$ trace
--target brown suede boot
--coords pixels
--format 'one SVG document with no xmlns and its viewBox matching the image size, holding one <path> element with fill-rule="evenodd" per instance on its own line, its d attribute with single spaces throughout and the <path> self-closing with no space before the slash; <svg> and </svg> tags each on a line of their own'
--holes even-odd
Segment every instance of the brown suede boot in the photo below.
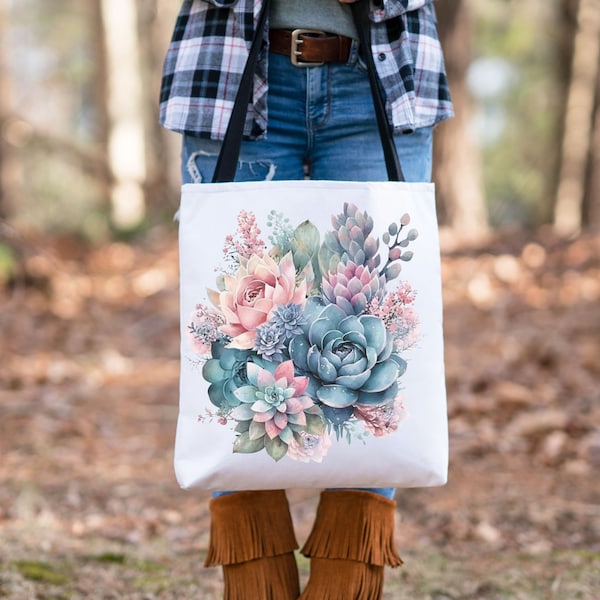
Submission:
<svg viewBox="0 0 600 600">
<path fill-rule="evenodd" d="M 380 600 L 383 592 L 384 566 L 400 566 L 402 562 L 394 547 L 394 522 L 395 502 L 373 492 L 348 490 L 322 491 L 314 527 L 301 553 L 311 558 L 311 572 L 308 584 L 299 600 Z"/>
<path fill-rule="evenodd" d="M 299 595 L 299 582 L 297 566 L 293 552 L 298 546 L 295 536 L 286 496 L 284 490 L 270 491 L 244 491 L 214 498 L 210 502 L 211 520 L 210 541 L 205 564 L 206 568 L 222 564 L 225 589 L 224 600 L 297 600 Z"/>
</svg>

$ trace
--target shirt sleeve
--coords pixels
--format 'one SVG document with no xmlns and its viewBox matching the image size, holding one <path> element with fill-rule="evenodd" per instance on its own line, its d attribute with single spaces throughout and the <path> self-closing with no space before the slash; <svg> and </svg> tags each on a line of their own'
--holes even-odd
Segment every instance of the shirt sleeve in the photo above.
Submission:
<svg viewBox="0 0 600 600">
<path fill-rule="evenodd" d="M 371 0 L 372 8 L 372 17 L 375 22 L 380 22 L 405 14 L 405 13 L 420 9 L 429 4 L 432 4 L 434 0 Z"/>
</svg>

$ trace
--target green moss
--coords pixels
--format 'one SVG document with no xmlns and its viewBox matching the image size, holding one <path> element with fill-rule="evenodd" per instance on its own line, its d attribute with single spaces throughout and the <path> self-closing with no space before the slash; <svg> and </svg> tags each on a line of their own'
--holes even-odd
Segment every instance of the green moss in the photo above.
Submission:
<svg viewBox="0 0 600 600">
<path fill-rule="evenodd" d="M 22 576 L 28 580 L 57 585 L 62 585 L 68 583 L 68 578 L 65 574 L 60 572 L 56 567 L 47 563 L 36 561 L 18 561 L 14 563 L 14 565 Z"/>
<path fill-rule="evenodd" d="M 87 561 L 109 564 L 121 565 L 131 569 L 145 573 L 157 573 L 164 570 L 164 566 L 158 562 L 136 557 L 129 557 L 123 553 L 109 551 L 94 555 L 88 555 L 83 558 Z"/>
<path fill-rule="evenodd" d="M 105 552 L 98 555 L 88 556 L 86 558 L 87 560 L 97 562 L 115 564 L 119 564 L 124 565 L 127 559 L 125 555 L 121 553 Z"/>
<path fill-rule="evenodd" d="M 159 573 L 165 569 L 164 565 L 163 565 L 155 561 L 137 558 L 128 563 L 130 567 L 141 572 L 150 574 L 155 573 Z"/>
</svg>

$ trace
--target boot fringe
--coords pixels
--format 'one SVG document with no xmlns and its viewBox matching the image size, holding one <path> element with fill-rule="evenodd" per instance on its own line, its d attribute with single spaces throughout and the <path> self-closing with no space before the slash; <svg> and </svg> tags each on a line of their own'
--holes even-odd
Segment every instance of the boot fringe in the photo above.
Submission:
<svg viewBox="0 0 600 600">
<path fill-rule="evenodd" d="M 210 539 L 205 563 L 206 567 L 237 564 L 265 557 L 271 557 L 293 552 L 298 546 L 294 531 L 287 498 L 283 490 L 269 490 L 267 491 L 250 491 L 238 492 L 212 499 L 210 503 L 211 516 Z"/>
<path fill-rule="evenodd" d="M 343 559 L 380 566 L 387 565 L 392 567 L 401 566 L 402 560 L 395 549 L 394 538 L 394 517 L 396 502 L 373 492 L 350 490 L 329 490 L 322 492 L 314 526 L 302 550 L 302 554 L 308 557 Z"/>
<path fill-rule="evenodd" d="M 345 560 L 311 558 L 311 573 L 309 583 L 298 600 L 378 600 L 382 597 L 383 591 L 384 567 Z"/>
<path fill-rule="evenodd" d="M 247 600 L 251 599 L 270 600 L 296 600 L 300 594 L 298 573 L 295 558 L 292 552 L 280 556 L 268 557 L 233 565 L 223 566 L 224 587 L 225 591 L 224 600 Z"/>
</svg>

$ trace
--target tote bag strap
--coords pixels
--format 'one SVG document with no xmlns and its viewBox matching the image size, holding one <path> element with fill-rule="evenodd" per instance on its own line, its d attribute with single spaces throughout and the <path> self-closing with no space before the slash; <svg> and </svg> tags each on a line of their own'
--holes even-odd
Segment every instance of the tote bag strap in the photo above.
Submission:
<svg viewBox="0 0 600 600">
<path fill-rule="evenodd" d="M 357 2 L 350 4 L 354 21 L 359 37 L 360 48 L 363 50 L 361 54 L 366 63 L 378 126 L 383 149 L 389 181 L 404 181 L 403 175 L 394 141 L 391 127 L 388 121 L 385 106 L 385 97 L 377 73 L 371 50 L 371 33 L 369 23 L 369 0 L 358 0 Z"/>
<path fill-rule="evenodd" d="M 217 161 L 212 181 L 213 183 L 230 182 L 234 180 L 242 140 L 248 105 L 251 99 L 255 69 L 262 44 L 262 39 L 268 8 L 269 0 L 263 0 L 248 58 L 239 85 L 231 115 Z"/>
<path fill-rule="evenodd" d="M 253 81 L 256 64 L 261 47 L 269 0 L 263 0 L 262 6 L 248 58 L 242 75 L 229 122 L 225 134 L 212 179 L 212 183 L 229 182 L 234 180 L 239 156 L 247 110 L 253 89 Z M 405 181 L 401 168 L 391 129 L 387 119 L 384 94 L 376 72 L 376 68 L 370 49 L 370 32 L 368 10 L 368 0 L 360 0 L 350 5 L 359 37 L 360 47 L 364 49 L 363 55 L 366 62 L 379 132 L 382 144 L 389 181 Z"/>
</svg>

